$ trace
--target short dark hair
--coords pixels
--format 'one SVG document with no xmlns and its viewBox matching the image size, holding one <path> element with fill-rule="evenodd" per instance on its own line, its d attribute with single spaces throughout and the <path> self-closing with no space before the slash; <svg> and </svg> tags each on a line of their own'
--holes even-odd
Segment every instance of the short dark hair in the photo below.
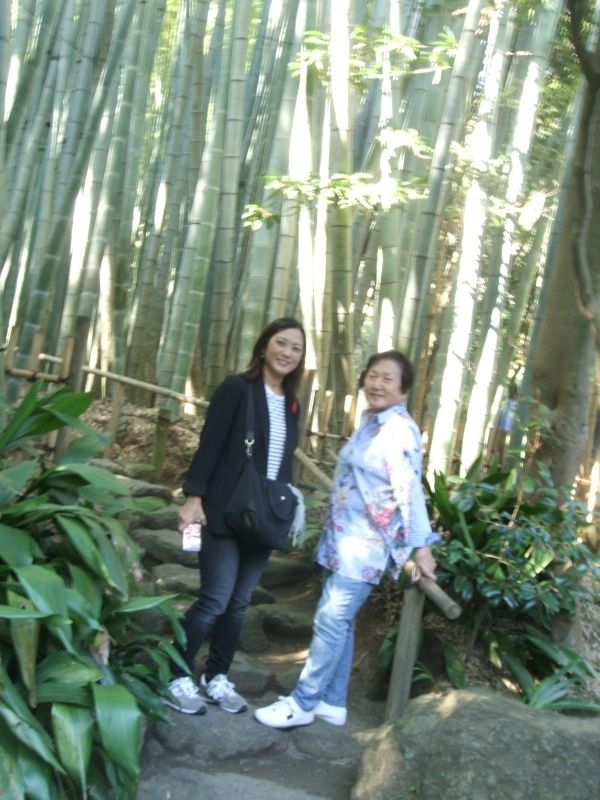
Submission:
<svg viewBox="0 0 600 800">
<path fill-rule="evenodd" d="M 376 353 L 370 356 L 365 367 L 361 373 L 359 379 L 359 388 L 363 388 L 364 383 L 367 373 L 374 365 L 383 360 L 392 360 L 400 367 L 400 389 L 403 394 L 406 394 L 412 385 L 414 377 L 414 368 L 410 360 L 402 353 L 396 350 L 389 350 Z"/>
<path fill-rule="evenodd" d="M 269 322 L 259 335 L 254 345 L 249 364 L 241 374 L 249 381 L 257 381 L 262 377 L 263 369 L 263 354 L 271 338 L 283 330 L 296 329 L 301 332 L 303 340 L 303 354 L 298 366 L 290 373 L 284 377 L 282 384 L 284 391 L 287 395 L 295 397 L 297 393 L 304 370 L 306 351 L 306 335 L 302 324 L 293 317 L 282 317 Z"/>
</svg>

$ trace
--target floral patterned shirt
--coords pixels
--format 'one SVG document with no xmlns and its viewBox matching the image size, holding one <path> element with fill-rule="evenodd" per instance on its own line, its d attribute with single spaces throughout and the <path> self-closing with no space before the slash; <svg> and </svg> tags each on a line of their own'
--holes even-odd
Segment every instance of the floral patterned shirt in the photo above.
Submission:
<svg viewBox="0 0 600 800">
<path fill-rule="evenodd" d="M 388 567 L 396 578 L 414 548 L 431 544 L 441 538 L 432 532 L 426 508 L 421 478 L 422 456 L 420 431 L 404 405 L 400 404 L 377 413 L 364 411 L 357 430 L 340 452 L 322 535 L 317 550 L 316 561 L 327 569 L 347 577 L 378 585 Z"/>
</svg>

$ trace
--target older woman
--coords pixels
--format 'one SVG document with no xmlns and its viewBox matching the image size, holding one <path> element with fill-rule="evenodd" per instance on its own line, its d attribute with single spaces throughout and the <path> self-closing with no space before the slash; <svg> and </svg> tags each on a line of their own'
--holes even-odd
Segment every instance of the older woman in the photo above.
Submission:
<svg viewBox="0 0 600 800">
<path fill-rule="evenodd" d="M 421 437 L 417 426 L 406 409 L 406 394 L 412 382 L 414 368 L 402 353 L 392 350 L 371 355 L 360 381 L 368 406 L 355 433 L 340 453 L 326 519 L 315 559 L 328 571 L 313 623 L 313 635 L 307 660 L 292 694 L 255 711 L 255 719 L 268 726 L 281 729 L 310 724 L 316 717 L 336 725 L 345 725 L 347 714 L 347 697 L 353 650 L 353 622 L 357 612 L 387 570 L 397 577 L 411 553 L 419 573 L 435 580 L 435 564 L 429 545 L 439 537 L 432 533 L 427 514 L 421 480 Z"/>
</svg>

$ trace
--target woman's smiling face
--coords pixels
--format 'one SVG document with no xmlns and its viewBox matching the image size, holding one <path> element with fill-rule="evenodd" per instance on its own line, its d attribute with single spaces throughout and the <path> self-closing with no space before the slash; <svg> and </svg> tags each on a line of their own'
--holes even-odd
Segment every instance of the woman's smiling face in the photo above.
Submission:
<svg viewBox="0 0 600 800">
<path fill-rule="evenodd" d="M 394 360 L 387 358 L 383 358 L 372 365 L 364 376 L 363 383 L 363 390 L 370 410 L 379 412 L 404 401 L 406 396 L 401 389 L 402 381 L 401 366 Z"/>
<path fill-rule="evenodd" d="M 273 335 L 269 340 L 264 352 L 264 371 L 278 383 L 287 375 L 297 368 L 304 354 L 304 339 L 301 331 L 296 328 L 287 328 Z"/>
</svg>

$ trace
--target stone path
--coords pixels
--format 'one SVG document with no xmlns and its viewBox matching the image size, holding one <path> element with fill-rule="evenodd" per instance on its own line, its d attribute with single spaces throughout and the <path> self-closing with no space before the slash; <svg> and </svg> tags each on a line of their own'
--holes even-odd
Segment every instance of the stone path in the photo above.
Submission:
<svg viewBox="0 0 600 800">
<path fill-rule="evenodd" d="M 237 797 L 247 800 L 348 800 L 355 782 L 362 753 L 361 735 L 383 721 L 384 702 L 369 701 L 358 691 L 350 704 L 349 722 L 342 729 L 319 720 L 309 726 L 288 731 L 271 730 L 253 720 L 253 708 L 267 704 L 290 691 L 300 671 L 310 637 L 312 614 L 319 592 L 319 572 L 307 559 L 276 555 L 270 561 L 249 610 L 240 645 L 230 676 L 250 704 L 247 712 L 232 716 L 211 705 L 204 716 L 188 716 L 170 712 L 171 724 L 153 722 L 148 725 L 142 756 L 142 773 L 137 800 L 230 800 Z M 131 534 L 145 551 L 144 563 L 156 582 L 167 591 L 195 593 L 199 584 L 194 555 L 181 553 L 179 535 L 175 531 L 177 505 L 170 505 L 159 511 L 141 516 L 131 525 Z"/>
</svg>

